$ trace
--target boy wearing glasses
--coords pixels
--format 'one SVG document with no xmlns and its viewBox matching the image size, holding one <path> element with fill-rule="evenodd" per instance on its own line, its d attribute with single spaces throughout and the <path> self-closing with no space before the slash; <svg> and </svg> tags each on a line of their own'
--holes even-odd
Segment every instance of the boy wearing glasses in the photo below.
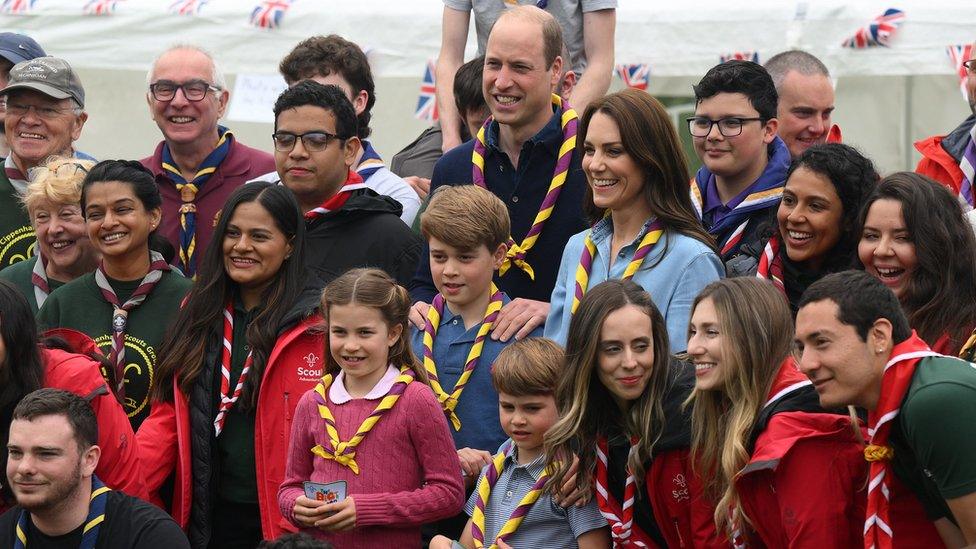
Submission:
<svg viewBox="0 0 976 549">
<path fill-rule="evenodd" d="M 274 159 L 280 181 L 294 193 L 306 219 L 306 263 L 325 284 L 352 268 L 368 266 L 383 269 L 404 286 L 412 277 L 422 248 L 421 238 L 399 219 L 401 207 L 396 200 L 367 188 L 361 175 L 352 169 L 361 146 L 357 131 L 356 114 L 352 104 L 339 87 L 306 80 L 286 89 L 275 102 Z"/>
<path fill-rule="evenodd" d="M 966 92 L 966 97 L 972 114 L 963 121 L 955 130 L 944 136 L 932 136 L 913 144 L 922 157 L 915 170 L 917 173 L 931 177 L 957 194 L 966 205 L 963 209 L 970 210 L 975 206 L 973 187 L 976 177 L 974 170 L 976 163 L 976 42 L 968 47 L 968 55 L 963 67 L 966 72 L 966 79 L 963 84 Z"/>
<path fill-rule="evenodd" d="M 703 163 L 691 184 L 692 202 L 706 230 L 715 237 L 722 259 L 726 263 L 738 254 L 743 245 L 759 238 L 757 228 L 774 214 L 780 200 L 791 158 L 785 143 L 777 135 L 778 122 L 776 118 L 778 97 L 771 77 L 761 65 L 747 61 L 730 61 L 711 68 L 694 89 L 696 100 L 695 116 L 687 119 L 696 152 Z"/>
<path fill-rule="evenodd" d="M 177 46 L 166 51 L 158 57 L 148 75 L 149 88 L 146 95 L 151 115 L 164 137 L 152 156 L 142 159 L 141 163 L 154 174 L 163 202 L 159 233 L 179 249 L 174 262 L 187 276 L 194 276 L 201 257 L 209 242 L 221 208 L 232 191 L 244 183 L 272 170 L 275 164 L 271 155 L 244 145 L 237 141 L 228 129 L 217 124 L 228 104 L 229 96 L 222 72 L 208 53 L 194 46 Z"/>
</svg>

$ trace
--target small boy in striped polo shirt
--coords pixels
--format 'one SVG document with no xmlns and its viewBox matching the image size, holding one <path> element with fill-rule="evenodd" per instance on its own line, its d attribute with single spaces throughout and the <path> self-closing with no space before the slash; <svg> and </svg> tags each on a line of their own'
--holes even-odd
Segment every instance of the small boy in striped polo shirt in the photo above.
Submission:
<svg viewBox="0 0 976 549">
<path fill-rule="evenodd" d="M 556 503 L 545 487 L 548 476 L 545 466 L 546 457 L 543 450 L 544 434 L 559 419 L 554 394 L 564 362 L 563 350 L 555 343 L 544 338 L 528 338 L 511 344 L 499 354 L 492 368 L 492 382 L 499 395 L 499 413 L 502 428 L 510 438 L 501 446 L 491 462 L 483 470 L 464 510 L 471 516 L 459 541 L 451 540 L 443 536 L 434 537 L 430 545 L 431 549 L 473 549 L 477 539 L 484 547 L 555 547 L 606 548 L 611 545 L 607 523 L 593 500 L 581 507 L 563 508 Z"/>
</svg>

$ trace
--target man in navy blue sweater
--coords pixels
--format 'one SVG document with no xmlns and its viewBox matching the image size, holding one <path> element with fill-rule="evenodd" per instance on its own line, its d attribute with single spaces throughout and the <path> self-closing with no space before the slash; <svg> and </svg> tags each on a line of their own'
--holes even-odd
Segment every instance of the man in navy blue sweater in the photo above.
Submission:
<svg viewBox="0 0 976 549">
<path fill-rule="evenodd" d="M 565 182 L 560 189 L 550 216 L 541 224 L 535 221 L 548 194 L 552 201 L 550 189 L 556 170 L 560 147 L 566 137 L 561 121 L 563 109 L 554 105 L 551 92 L 559 85 L 563 69 L 561 29 L 551 15 L 533 6 L 522 6 L 506 11 L 494 25 L 488 40 L 482 88 L 493 119 L 484 133 L 483 184 L 507 205 L 512 223 L 512 240 L 524 252 L 526 235 L 538 233 L 538 237 L 524 254 L 508 254 L 511 260 L 502 275 L 496 275 L 496 284 L 514 299 L 499 313 L 491 337 L 502 340 L 524 337 L 545 321 L 563 250 L 570 237 L 586 228 L 582 207 L 586 182 L 576 149 L 572 153 Z M 477 184 L 473 159 L 479 139 L 475 138 L 446 153 L 435 166 L 431 186 L 432 195 L 442 185 Z M 429 250 L 425 250 L 410 288 L 415 304 L 410 320 L 422 328 L 427 305 L 436 293 L 430 270 Z"/>
</svg>

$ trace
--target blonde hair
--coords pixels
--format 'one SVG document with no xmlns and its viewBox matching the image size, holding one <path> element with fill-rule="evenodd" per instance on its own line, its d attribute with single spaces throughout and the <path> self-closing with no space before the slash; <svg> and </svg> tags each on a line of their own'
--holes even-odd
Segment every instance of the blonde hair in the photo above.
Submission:
<svg viewBox="0 0 976 549">
<path fill-rule="evenodd" d="M 74 205 L 80 205 L 82 190 L 82 184 L 87 173 L 96 164 L 92 161 L 75 159 L 71 157 L 55 156 L 47 159 L 40 165 L 30 170 L 30 179 L 25 194 L 21 199 L 26 209 L 30 212 L 40 205 L 43 201 L 49 201 L 55 204 Z"/>
<path fill-rule="evenodd" d="M 551 340 L 543 338 L 529 338 L 513 342 L 500 352 L 491 368 L 491 377 L 493 385 L 497 392 L 517 397 L 554 394 L 559 378 L 564 366 L 564 354 L 562 348 Z"/>
<path fill-rule="evenodd" d="M 751 434 L 780 366 L 790 353 L 794 331 L 792 318 L 786 300 L 770 282 L 753 277 L 742 277 L 716 281 L 705 287 L 694 300 L 692 311 L 704 300 L 710 299 L 715 309 L 723 344 L 720 357 L 724 374 L 724 390 L 702 390 L 696 387 L 685 402 L 685 406 L 693 405 L 691 454 L 695 471 L 702 480 L 706 497 L 716 504 L 714 519 L 719 532 L 748 518 L 744 514 L 734 489 L 734 478 L 750 460 L 749 446 Z"/>
<path fill-rule="evenodd" d="M 321 300 L 321 310 L 327 325 L 331 306 L 355 304 L 379 310 L 390 330 L 397 325 L 401 326 L 400 338 L 389 348 L 388 362 L 397 367 L 409 367 L 414 371 L 416 379 L 426 384 L 428 380 L 427 374 L 415 356 L 410 345 L 410 327 L 408 317 L 411 304 L 409 293 L 384 271 L 370 268 L 357 268 L 349 271 L 329 283 L 324 289 Z M 340 368 L 327 348 L 326 351 L 326 373 L 337 374 Z"/>
<path fill-rule="evenodd" d="M 471 251 L 484 244 L 492 253 L 509 238 L 511 230 L 510 217 L 506 206 L 496 195 L 484 188 L 474 185 L 442 186 L 433 195 L 427 208 L 421 216 L 420 230 L 425 239 L 435 238 L 448 245 L 464 251 Z"/>
</svg>

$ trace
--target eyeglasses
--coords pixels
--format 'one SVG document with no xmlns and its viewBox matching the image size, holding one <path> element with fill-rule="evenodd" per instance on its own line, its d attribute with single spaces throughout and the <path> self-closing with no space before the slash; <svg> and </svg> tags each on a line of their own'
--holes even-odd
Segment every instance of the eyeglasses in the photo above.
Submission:
<svg viewBox="0 0 976 549">
<path fill-rule="evenodd" d="M 969 73 L 976 74 L 976 59 L 970 59 L 970 60 L 963 62 L 962 65 L 964 67 L 968 70 Z"/>
<path fill-rule="evenodd" d="M 211 91 L 218 92 L 223 89 L 202 80 L 192 80 L 179 84 L 166 80 L 161 80 L 150 85 L 149 88 L 153 98 L 158 101 L 170 101 L 175 98 L 176 90 L 182 90 L 184 96 L 188 101 L 195 102 L 202 100 Z"/>
<path fill-rule="evenodd" d="M 19 117 L 26 116 L 29 111 L 33 109 L 38 117 L 50 120 L 56 119 L 66 113 L 73 113 L 79 110 L 75 107 L 58 108 L 33 105 L 25 105 L 13 103 L 6 103 L 6 112 L 10 115 Z"/>
<path fill-rule="evenodd" d="M 292 151 L 298 139 L 301 139 L 304 149 L 309 152 L 319 152 L 325 150 L 333 140 L 344 141 L 346 139 L 334 134 L 322 131 L 314 131 L 301 134 L 296 134 L 282 131 L 272 134 L 275 149 L 280 152 L 288 152 Z"/>
<path fill-rule="evenodd" d="M 687 121 L 689 125 L 689 131 L 693 137 L 707 137 L 710 133 L 713 126 L 717 124 L 721 135 L 725 137 L 733 137 L 741 134 L 745 122 L 758 121 L 762 122 L 764 118 L 754 117 L 745 118 L 739 117 L 732 117 L 714 120 L 704 117 L 688 117 Z"/>
</svg>

